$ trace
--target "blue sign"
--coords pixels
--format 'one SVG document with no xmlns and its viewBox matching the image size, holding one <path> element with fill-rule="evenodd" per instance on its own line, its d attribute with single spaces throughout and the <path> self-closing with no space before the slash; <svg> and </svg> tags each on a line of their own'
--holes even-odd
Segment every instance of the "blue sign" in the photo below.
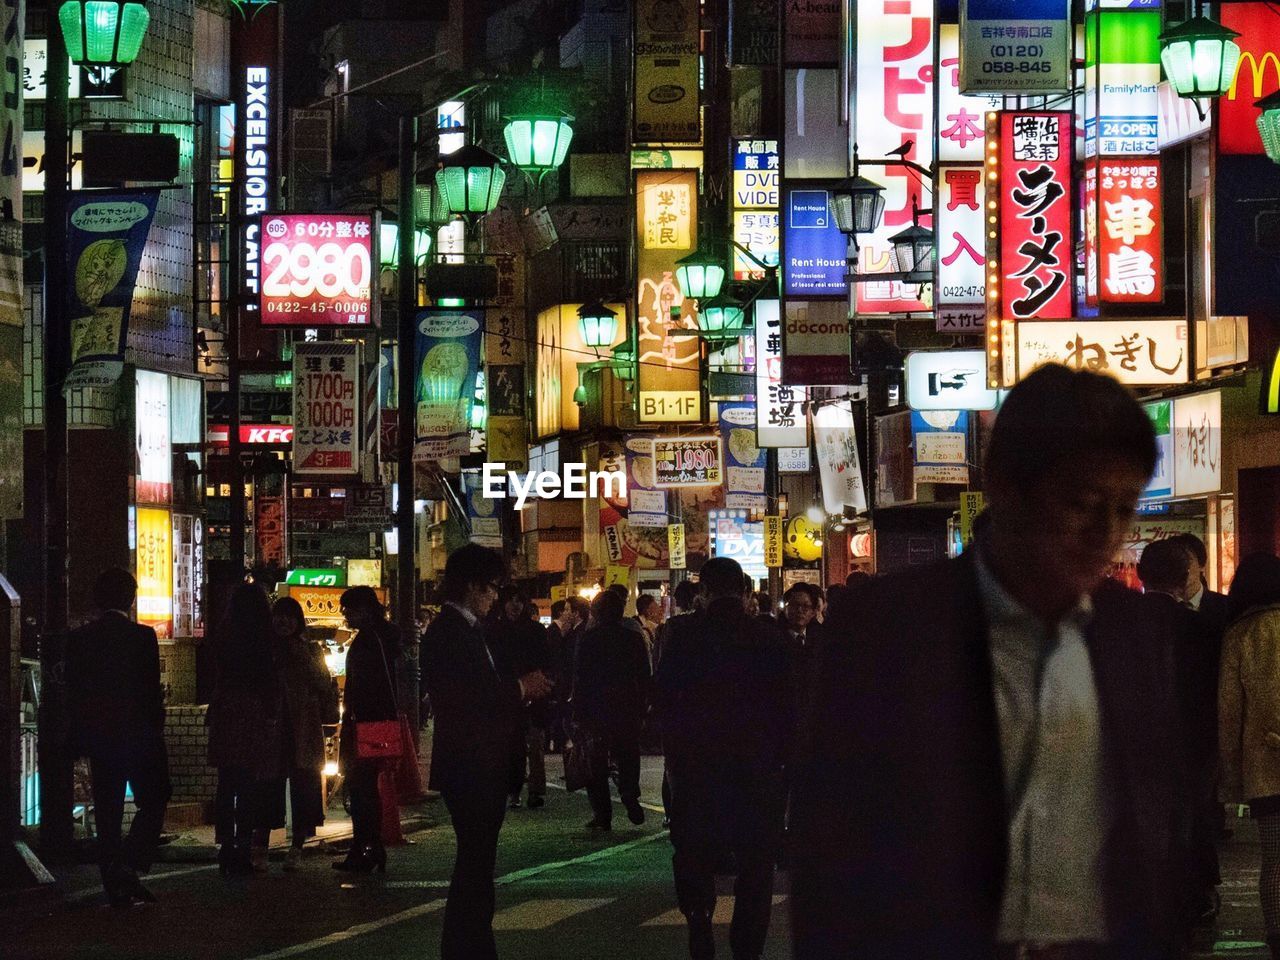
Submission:
<svg viewBox="0 0 1280 960">
<path fill-rule="evenodd" d="M 1060 0 L 968 0 L 966 7 L 967 18 L 971 20 L 1010 20 L 1014 21 L 1035 20 L 1062 20 L 1064 15 L 1064 3 Z"/>
<path fill-rule="evenodd" d="M 1137 506 L 1135 513 L 1141 516 L 1166 515 L 1170 513 L 1172 506 L 1171 502 L 1167 501 L 1140 501 Z"/>
<path fill-rule="evenodd" d="M 789 296 L 847 296 L 846 272 L 847 239 L 838 229 L 829 210 L 829 192 L 822 189 L 787 189 L 783 220 L 783 293 Z"/>
<path fill-rule="evenodd" d="M 445 308 L 428 308 L 417 311 L 416 373 L 417 425 L 416 455 L 421 459 L 467 455 L 470 450 L 470 416 L 477 384 L 484 323 L 484 310 Z"/>
</svg>

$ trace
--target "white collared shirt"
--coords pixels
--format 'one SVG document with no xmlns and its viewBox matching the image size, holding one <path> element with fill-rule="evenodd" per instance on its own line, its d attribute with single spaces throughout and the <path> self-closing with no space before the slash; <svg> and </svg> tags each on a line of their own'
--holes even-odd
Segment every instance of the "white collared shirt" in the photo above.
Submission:
<svg viewBox="0 0 1280 960">
<path fill-rule="evenodd" d="M 1202 583 L 1195 593 L 1186 599 L 1185 604 L 1193 610 L 1199 611 L 1205 591 L 1205 587 Z"/>
<path fill-rule="evenodd" d="M 1000 584 L 978 552 L 976 567 L 981 596 L 988 623 L 1009 821 L 1009 852 L 998 938 L 1003 943 L 1030 942 L 1052 944 L 1107 941 L 1103 851 L 1112 816 L 1105 775 L 1098 695 L 1084 633 L 1094 610 L 1087 595 L 1052 628 L 1020 604 Z"/>
<path fill-rule="evenodd" d="M 452 601 L 446 601 L 446 605 L 452 608 L 460 614 L 465 619 L 469 626 L 476 627 L 478 623 L 478 618 L 470 609 L 463 605 Z"/>
</svg>

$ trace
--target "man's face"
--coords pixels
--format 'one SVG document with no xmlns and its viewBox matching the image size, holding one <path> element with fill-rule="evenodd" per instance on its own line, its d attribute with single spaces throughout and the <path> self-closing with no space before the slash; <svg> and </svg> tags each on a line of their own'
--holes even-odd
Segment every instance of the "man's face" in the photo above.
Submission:
<svg viewBox="0 0 1280 960">
<path fill-rule="evenodd" d="M 479 618 L 487 616 L 498 596 L 499 585 L 496 581 L 472 583 L 468 586 L 464 604 L 474 614 Z"/>
<path fill-rule="evenodd" d="M 1186 587 L 1186 595 L 1189 599 L 1202 589 L 1201 579 L 1203 572 L 1203 568 L 1200 564 L 1197 556 L 1188 550 L 1189 564 L 1188 575 Z"/>
<path fill-rule="evenodd" d="M 513 597 L 504 604 L 504 611 L 507 619 L 514 621 L 522 617 L 524 609 L 524 601 L 518 597 Z"/>
<path fill-rule="evenodd" d="M 785 603 L 785 615 L 789 627 L 797 631 L 804 631 L 817 613 L 810 596 L 805 592 L 797 592 Z"/>
<path fill-rule="evenodd" d="M 1104 578 L 1130 528 L 1137 503 L 1147 479 L 1139 465 L 1110 455 L 1091 455 L 1061 461 L 1026 490 L 996 482 L 991 488 L 993 539 L 1011 552 L 1024 576 L 1037 579 L 1073 602 L 1092 591 Z"/>
</svg>

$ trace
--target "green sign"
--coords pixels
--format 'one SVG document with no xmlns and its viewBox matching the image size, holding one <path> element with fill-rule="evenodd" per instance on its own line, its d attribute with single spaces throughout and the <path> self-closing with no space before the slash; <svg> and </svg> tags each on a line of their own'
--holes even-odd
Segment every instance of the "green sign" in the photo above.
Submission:
<svg viewBox="0 0 1280 960">
<path fill-rule="evenodd" d="M 319 568 L 311 569 L 301 568 L 288 571 L 286 585 L 311 586 L 346 587 L 346 575 L 344 570 L 340 568 Z"/>
</svg>

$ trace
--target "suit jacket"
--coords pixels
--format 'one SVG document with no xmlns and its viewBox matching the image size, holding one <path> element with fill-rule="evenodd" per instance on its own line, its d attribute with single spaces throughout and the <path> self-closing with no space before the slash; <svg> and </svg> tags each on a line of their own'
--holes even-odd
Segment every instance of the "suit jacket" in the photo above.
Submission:
<svg viewBox="0 0 1280 960">
<path fill-rule="evenodd" d="M 551 675 L 552 663 L 547 630 L 538 622 L 523 616 L 514 622 L 501 618 L 490 622 L 485 629 L 495 658 L 504 661 L 498 665 L 512 677 L 520 677 L 532 671 L 541 670 Z M 545 729 L 550 719 L 548 700 L 544 698 L 525 705 L 522 712 L 526 725 Z"/>
<path fill-rule="evenodd" d="M 934 958 L 990 960 L 994 952 L 1007 865 L 1009 824 L 988 630 L 971 553 L 958 560 L 875 582 L 859 595 L 857 619 L 834 616 L 812 672 L 791 807 L 793 935 L 797 960 Z M 1119 588 L 1099 591 L 1087 637 L 1098 697 L 1107 774 L 1117 815 L 1104 852 L 1106 908 L 1110 938 L 1130 957 L 1171 957 L 1186 808 L 1171 648 L 1166 626 L 1148 612 L 1139 595 Z"/>
<path fill-rule="evenodd" d="M 1226 595 L 1206 589 L 1202 595 L 1198 611 L 1206 626 L 1216 641 L 1220 645 L 1229 623 L 1229 614 L 1228 599 Z"/>
<path fill-rule="evenodd" d="M 101 759 L 121 759 L 148 755 L 158 750 L 163 751 L 165 713 L 157 637 L 154 629 L 135 623 L 120 612 L 110 611 L 71 632 L 68 639 L 67 674 L 72 722 L 72 743 L 81 754 Z"/>
<path fill-rule="evenodd" d="M 576 677 L 573 696 L 573 715 L 576 722 L 603 727 L 615 723 L 638 723 L 643 720 L 648 703 L 652 675 L 645 639 L 637 624 L 623 621 L 596 625 L 585 632 L 577 647 Z"/>
<path fill-rule="evenodd" d="M 1215 638 L 1203 613 L 1192 610 L 1168 594 L 1146 593 L 1143 598 L 1171 625 L 1170 641 L 1174 648 L 1179 708 L 1186 740 L 1185 755 L 1189 771 L 1202 778 L 1211 776 L 1216 772 L 1218 740 L 1218 692 L 1221 644 L 1221 637 Z"/>
<path fill-rule="evenodd" d="M 430 787 L 437 790 L 459 789 L 477 782 L 500 782 L 504 790 L 510 775 L 513 746 L 522 723 L 520 686 L 500 657 L 487 655 L 482 625 L 471 626 L 454 607 L 446 605 L 426 630 L 421 645 L 421 664 L 434 715 L 433 745 Z"/>
</svg>

